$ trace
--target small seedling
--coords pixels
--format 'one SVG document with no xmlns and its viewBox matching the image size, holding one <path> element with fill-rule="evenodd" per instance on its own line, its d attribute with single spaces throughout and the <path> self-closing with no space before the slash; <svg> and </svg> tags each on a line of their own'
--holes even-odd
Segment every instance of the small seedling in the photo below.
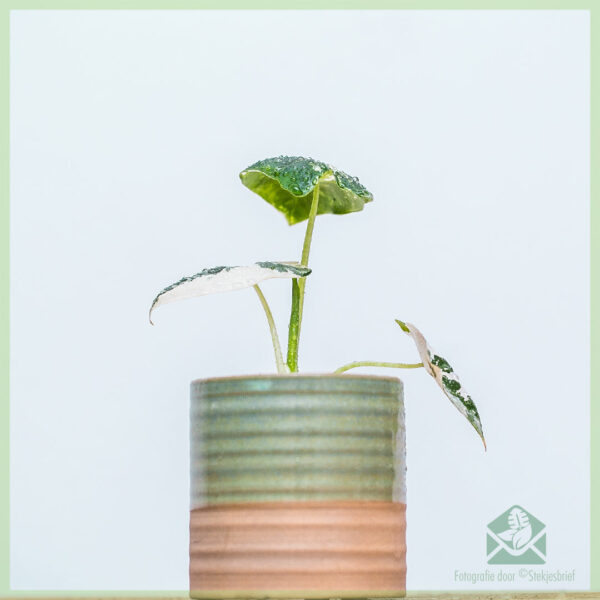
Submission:
<svg viewBox="0 0 600 600">
<path fill-rule="evenodd" d="M 284 214 L 290 226 L 307 220 L 300 262 L 259 262 L 249 266 L 221 266 L 208 268 L 168 286 L 157 295 L 150 308 L 150 323 L 153 310 L 164 304 L 186 298 L 253 287 L 265 312 L 270 330 L 278 374 L 297 373 L 300 333 L 302 324 L 306 277 L 310 274 L 309 257 L 316 216 L 322 214 L 346 214 L 363 210 L 365 204 L 373 200 L 373 196 L 357 179 L 322 162 L 308 158 L 280 156 L 256 162 L 240 173 L 242 183 Z M 414 339 L 421 361 L 417 363 L 363 361 L 351 362 L 333 372 L 339 374 L 358 367 L 382 367 L 412 369 L 422 368 L 433 377 L 445 394 L 476 430 L 485 445 L 481 422 L 477 409 L 471 398 L 464 390 L 455 372 L 446 359 L 433 351 L 420 331 L 412 324 L 397 320 L 400 329 Z M 291 279 L 292 291 L 291 308 L 288 332 L 287 358 L 284 360 L 278 335 L 270 307 L 259 285 L 262 281 L 271 278 Z"/>
</svg>

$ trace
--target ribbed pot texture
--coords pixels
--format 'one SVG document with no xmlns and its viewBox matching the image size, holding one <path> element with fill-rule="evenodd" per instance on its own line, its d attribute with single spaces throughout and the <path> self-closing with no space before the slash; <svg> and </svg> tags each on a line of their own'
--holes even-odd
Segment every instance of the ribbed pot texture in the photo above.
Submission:
<svg viewBox="0 0 600 600">
<path fill-rule="evenodd" d="M 278 375 L 199 380 L 191 383 L 191 502 L 190 525 L 190 597 L 196 598 L 333 598 L 396 597 L 405 593 L 406 570 L 405 437 L 402 383 L 398 378 L 345 375 Z"/>
</svg>

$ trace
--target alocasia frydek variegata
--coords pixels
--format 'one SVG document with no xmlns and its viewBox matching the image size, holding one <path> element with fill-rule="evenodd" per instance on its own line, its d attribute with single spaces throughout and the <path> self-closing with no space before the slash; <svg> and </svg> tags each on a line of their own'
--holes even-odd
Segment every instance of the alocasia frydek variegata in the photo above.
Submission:
<svg viewBox="0 0 600 600">
<path fill-rule="evenodd" d="M 312 272 L 308 266 L 312 238 L 316 217 L 322 214 L 346 214 L 363 210 L 365 204 L 373 200 L 372 194 L 355 178 L 323 162 L 304 157 L 280 156 L 259 161 L 249 166 L 240 173 L 242 183 L 269 203 L 284 215 L 289 225 L 307 221 L 300 262 L 259 262 L 252 265 L 206 268 L 190 277 L 185 277 L 163 289 L 155 298 L 150 309 L 150 319 L 154 309 L 164 304 L 186 298 L 253 287 L 257 294 L 267 317 L 272 339 L 278 374 L 298 373 L 298 351 L 303 311 L 306 277 Z M 369 366 L 412 369 L 423 368 L 431 375 L 449 399 L 473 426 L 485 444 L 481 422 L 477 408 L 471 398 L 464 390 L 455 372 L 446 359 L 432 350 L 422 334 L 414 325 L 396 320 L 401 329 L 414 339 L 421 361 L 417 363 L 358 361 L 344 365 L 334 372 L 340 374 L 353 368 Z M 288 332 L 287 358 L 284 360 L 274 320 L 268 303 L 258 284 L 269 278 L 291 279 L 292 287 L 291 311 Z"/>
</svg>

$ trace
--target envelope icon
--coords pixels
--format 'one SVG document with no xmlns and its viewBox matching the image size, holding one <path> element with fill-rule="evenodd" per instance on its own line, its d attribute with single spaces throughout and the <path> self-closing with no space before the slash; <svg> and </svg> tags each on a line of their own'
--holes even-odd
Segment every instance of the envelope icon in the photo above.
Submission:
<svg viewBox="0 0 600 600">
<path fill-rule="evenodd" d="M 520 506 L 514 505 L 487 525 L 487 564 L 544 564 L 546 560 L 546 526 L 538 519 Z"/>
</svg>

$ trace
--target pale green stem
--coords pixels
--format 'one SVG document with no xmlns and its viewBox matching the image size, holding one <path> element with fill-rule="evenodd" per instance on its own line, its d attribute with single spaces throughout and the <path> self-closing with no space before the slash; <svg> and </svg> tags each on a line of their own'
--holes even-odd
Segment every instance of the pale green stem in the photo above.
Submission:
<svg viewBox="0 0 600 600">
<path fill-rule="evenodd" d="M 349 363 L 335 370 L 333 373 L 336 374 L 342 373 L 351 369 L 361 367 L 378 367 L 395 368 L 412 369 L 424 367 L 423 363 L 397 363 L 387 362 L 365 361 L 357 361 L 355 362 Z"/>
<path fill-rule="evenodd" d="M 298 327 L 299 323 L 298 319 L 299 315 L 299 288 L 297 279 L 292 279 L 292 287 L 291 310 L 289 323 L 288 340 L 287 365 L 291 372 L 297 372 L 298 368 Z"/>
<path fill-rule="evenodd" d="M 277 368 L 277 372 L 281 374 L 289 372 L 284 362 L 281 347 L 274 320 L 268 303 L 260 288 L 257 284 L 253 286 L 259 298 L 267 318 L 271 335 Z"/>
<path fill-rule="evenodd" d="M 318 182 L 314 189 L 313 196 L 303 246 L 301 261 L 301 266 L 308 266 L 309 257 L 313 231 L 318 210 L 319 194 L 319 186 Z M 298 336 L 300 335 L 300 331 L 303 313 L 304 295 L 304 291 L 306 282 L 306 278 L 302 278 L 298 281 L 300 293 L 299 321 L 298 332 Z"/>
<path fill-rule="evenodd" d="M 300 332 L 303 313 L 304 296 L 305 286 L 305 278 L 301 278 L 292 282 L 292 309 L 290 317 L 288 337 L 288 343 L 287 364 L 291 372 L 298 372 L 298 352 Z M 314 189 L 303 246 L 301 261 L 301 266 L 308 266 L 308 262 L 315 220 L 318 212 L 319 188 L 318 183 Z"/>
</svg>

